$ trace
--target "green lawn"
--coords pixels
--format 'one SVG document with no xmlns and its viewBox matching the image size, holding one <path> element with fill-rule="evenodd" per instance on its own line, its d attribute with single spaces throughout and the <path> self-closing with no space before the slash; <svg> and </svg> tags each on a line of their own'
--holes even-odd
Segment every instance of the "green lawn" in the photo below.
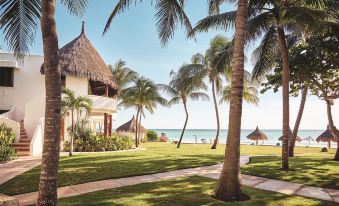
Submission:
<svg viewBox="0 0 339 206">
<path fill-rule="evenodd" d="M 333 154 L 330 155 L 307 155 L 297 156 L 293 158 L 290 158 L 290 165 L 291 171 L 286 172 L 278 169 L 281 167 L 281 158 L 274 156 L 262 156 L 252 157 L 249 164 L 241 168 L 242 173 L 265 177 L 275 179 L 277 179 L 309 185 L 326 188 L 339 189 L 339 161 L 333 161 Z"/>
<path fill-rule="evenodd" d="M 59 200 L 58 206 L 80 206 L 84 205 L 109 206 L 136 206 L 152 206 L 156 205 L 167 206 L 198 206 L 202 205 L 215 206 L 285 206 L 333 206 L 337 204 L 324 201 L 301 197 L 288 195 L 257 189 L 247 187 L 243 187 L 243 191 L 251 197 L 251 200 L 240 202 L 228 202 L 228 203 L 216 200 L 211 197 L 213 190 L 216 186 L 216 181 L 211 179 L 194 176 L 192 177 L 182 178 L 174 180 L 165 181 L 152 183 L 148 183 L 101 191 L 67 198 Z"/>
<path fill-rule="evenodd" d="M 141 145 L 148 150 L 129 152 L 119 152 L 99 153 L 82 155 L 78 155 L 71 157 L 62 157 L 60 160 L 58 187 L 63 186 L 77 184 L 106 179 L 131 176 L 170 171 L 180 169 L 215 164 L 223 161 L 225 145 L 219 145 L 217 150 L 211 150 L 209 144 L 204 145 L 184 144 L 180 149 L 176 149 L 176 145 L 164 143 L 149 143 Z M 37 167 L 11 180 L 0 186 L 0 192 L 11 195 L 37 191 L 39 178 L 40 167 Z M 276 155 L 281 153 L 281 147 L 269 146 L 261 146 L 241 145 L 241 155 Z M 315 153 L 320 151 L 320 148 L 296 148 L 296 153 Z"/>
</svg>

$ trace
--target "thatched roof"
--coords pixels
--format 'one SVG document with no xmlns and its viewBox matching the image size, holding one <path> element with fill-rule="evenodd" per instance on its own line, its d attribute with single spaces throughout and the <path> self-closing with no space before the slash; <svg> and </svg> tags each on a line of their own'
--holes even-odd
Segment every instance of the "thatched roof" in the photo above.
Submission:
<svg viewBox="0 0 339 206">
<path fill-rule="evenodd" d="M 329 126 L 328 126 L 326 130 L 321 134 L 317 137 L 316 141 L 318 142 L 322 141 L 323 142 L 336 141 L 335 137 L 333 135 L 330 131 Z"/>
<path fill-rule="evenodd" d="M 72 41 L 67 44 L 59 50 L 59 62 L 62 76 L 86 77 L 93 81 L 97 81 L 109 86 L 115 90 L 118 88 L 118 84 L 112 73 L 99 54 L 88 39 L 85 34 L 84 27 L 84 22 L 83 22 L 81 34 L 76 38 Z M 41 73 L 44 74 L 45 70 L 43 64 L 41 68 Z"/>
<path fill-rule="evenodd" d="M 301 142 L 303 139 L 301 137 L 297 136 L 296 137 L 296 141 Z M 289 135 L 291 138 L 293 134 L 290 128 L 289 130 Z M 278 140 L 281 141 L 282 141 L 283 136 L 281 136 L 281 138 L 280 136 Z"/>
<path fill-rule="evenodd" d="M 134 116 L 133 115 L 132 119 L 127 122 L 116 129 L 116 132 L 135 132 L 136 121 Z M 141 124 L 140 129 L 140 131 L 143 132 L 147 131 L 146 130 Z"/>
<path fill-rule="evenodd" d="M 246 137 L 251 140 L 268 140 L 268 139 L 267 135 L 266 135 L 258 129 L 258 127 L 256 127 L 256 129 Z"/>
</svg>

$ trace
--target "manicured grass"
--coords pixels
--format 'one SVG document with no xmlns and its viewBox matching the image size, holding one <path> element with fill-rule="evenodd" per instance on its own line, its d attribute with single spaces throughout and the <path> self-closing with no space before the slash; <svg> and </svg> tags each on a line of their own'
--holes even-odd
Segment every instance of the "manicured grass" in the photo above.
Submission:
<svg viewBox="0 0 339 206">
<path fill-rule="evenodd" d="M 148 150 L 129 152 L 119 152 L 97 153 L 81 155 L 77 155 L 72 157 L 62 157 L 60 161 L 58 183 L 58 187 L 100 180 L 123 177 L 170 171 L 174 170 L 215 164 L 223 161 L 225 145 L 219 145 L 217 150 L 211 150 L 209 144 L 204 145 L 184 144 L 180 149 L 176 149 L 176 145 L 164 143 L 149 143 L 141 145 Z M 37 167 L 11 180 L 0 186 L 0 193 L 4 193 L 10 195 L 30 192 L 38 190 L 38 186 L 40 167 Z M 269 146 L 261 146 L 241 145 L 241 155 L 276 155 L 281 153 L 281 147 Z M 320 148 L 296 148 L 296 153 L 315 153 L 320 151 Z"/>
<path fill-rule="evenodd" d="M 141 206 L 153 206 L 157 205 L 166 206 L 196 206 L 200 205 L 217 206 L 278 206 L 328 206 L 335 205 L 334 203 L 302 197 L 286 195 L 278 193 L 257 189 L 247 187 L 243 187 L 243 191 L 251 197 L 251 200 L 240 202 L 228 202 L 228 203 L 216 200 L 211 197 L 213 190 L 216 186 L 216 181 L 211 179 L 194 176 L 185 178 L 160 182 L 142 184 L 107 190 L 67 198 L 59 200 L 59 205 L 62 206 L 94 205 L 99 206 L 123 206 L 132 206 L 136 205 Z"/>
<path fill-rule="evenodd" d="M 334 155 L 326 155 L 309 155 L 297 156 L 293 158 L 290 158 L 290 169 L 292 170 L 287 172 L 280 170 L 281 166 L 281 158 L 276 156 L 260 156 L 252 157 L 249 164 L 241 168 L 242 173 L 248 174 L 275 179 L 277 179 L 309 185 L 326 188 L 339 189 L 339 162 L 332 160 Z"/>
</svg>

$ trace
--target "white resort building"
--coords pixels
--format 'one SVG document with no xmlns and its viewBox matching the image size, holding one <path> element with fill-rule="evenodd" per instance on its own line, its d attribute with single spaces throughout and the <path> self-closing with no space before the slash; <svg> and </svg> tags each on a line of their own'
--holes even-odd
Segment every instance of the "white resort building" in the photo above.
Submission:
<svg viewBox="0 0 339 206">
<path fill-rule="evenodd" d="M 4 123 L 8 126 L 12 128 L 15 134 L 15 142 L 13 145 L 17 152 L 17 156 L 32 156 L 41 155 L 42 151 L 44 122 L 45 98 L 45 84 L 43 60 L 43 56 L 33 55 L 29 55 L 25 56 L 24 61 L 18 61 L 12 53 L 0 53 L 0 124 Z M 87 38 L 84 29 L 84 24 L 81 33 L 78 37 L 60 49 L 60 67 L 62 75 L 62 85 L 72 90 L 78 95 L 89 97 L 93 101 L 92 110 L 88 115 L 89 127 L 95 130 L 102 127 L 104 135 L 110 135 L 112 131 L 112 122 L 116 120 L 117 105 L 117 101 L 116 97 L 118 85 L 111 72 L 103 60 Z M 71 119 L 70 114 L 66 114 L 66 117 L 61 120 L 61 145 L 70 138 L 66 129 L 71 125 Z"/>
</svg>

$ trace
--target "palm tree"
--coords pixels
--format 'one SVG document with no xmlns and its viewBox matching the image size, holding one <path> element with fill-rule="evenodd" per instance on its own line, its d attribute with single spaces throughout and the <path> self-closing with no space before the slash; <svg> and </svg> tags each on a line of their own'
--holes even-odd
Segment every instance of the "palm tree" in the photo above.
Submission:
<svg viewBox="0 0 339 206">
<path fill-rule="evenodd" d="M 218 109 L 217 96 L 220 92 L 222 85 L 222 79 L 220 75 L 225 73 L 226 69 L 230 68 L 225 66 L 220 66 L 215 62 L 219 61 L 220 55 L 223 51 L 228 51 L 228 55 L 231 55 L 231 51 L 224 48 L 230 48 L 231 44 L 226 37 L 218 35 L 211 40 L 209 48 L 206 51 L 204 55 L 199 53 L 192 56 L 192 63 L 190 67 L 201 76 L 204 78 L 207 76 L 211 85 L 212 91 L 213 100 L 217 123 L 217 130 L 215 139 L 211 149 L 216 149 L 217 143 L 219 138 L 220 126 L 219 113 Z M 198 73 L 206 73 L 205 76 Z"/>
<path fill-rule="evenodd" d="M 138 137 L 138 133 L 140 126 L 140 122 L 139 124 L 141 114 L 144 114 L 145 109 L 153 113 L 154 109 L 156 108 L 157 104 L 163 105 L 167 105 L 167 100 L 163 98 L 159 92 L 159 86 L 152 81 L 143 77 L 141 77 L 134 80 L 134 85 L 131 86 L 122 90 L 120 98 L 121 98 L 120 106 L 124 106 L 126 108 L 134 108 L 137 110 L 136 117 L 135 140 L 135 146 L 138 147 L 139 143 Z"/>
<path fill-rule="evenodd" d="M 243 101 L 244 99 L 247 103 L 251 103 L 257 105 L 258 105 L 259 100 L 258 95 L 258 91 L 251 81 L 245 78 L 244 80 L 243 93 Z M 226 102 L 230 102 L 231 96 L 231 85 L 227 85 L 222 88 L 222 97 L 219 101 L 220 104 Z"/>
<path fill-rule="evenodd" d="M 182 101 L 184 108 L 186 117 L 182 131 L 176 148 L 180 148 L 183 136 L 187 125 L 188 119 L 189 113 L 188 115 L 187 103 L 188 99 L 195 100 L 210 100 L 207 94 L 201 91 L 207 90 L 207 87 L 203 80 L 205 73 L 203 72 L 198 72 L 194 69 L 197 69 L 197 65 L 184 65 L 176 72 L 171 72 L 172 79 L 170 80 L 169 85 L 162 85 L 163 91 L 168 94 L 171 98 L 168 102 L 169 107 Z M 198 68 L 198 71 L 202 71 L 201 68 Z M 200 67 L 204 67 L 202 64 Z"/>
<path fill-rule="evenodd" d="M 59 66 L 58 49 L 59 51 L 56 24 L 54 16 L 56 4 L 55 0 L 32 0 L 28 1 L 6 0 L 2 0 L 0 3 L 1 16 L 0 14 L 0 27 L 3 31 L 5 35 L 5 40 L 10 50 L 14 52 L 15 56 L 23 60 L 24 55 L 29 52 L 29 47 L 33 44 L 36 31 L 40 22 L 42 34 L 45 71 L 46 99 L 45 117 L 44 140 L 42 156 L 41 171 L 39 189 L 38 205 L 57 205 L 57 178 L 59 157 L 60 145 L 60 135 L 61 101 L 61 74 L 58 68 Z M 81 16 L 87 5 L 87 0 L 80 0 L 76 1 L 70 0 L 62 0 L 61 3 L 74 15 Z"/>
<path fill-rule="evenodd" d="M 119 95 L 122 89 L 123 89 L 130 83 L 134 80 L 137 79 L 138 75 L 136 72 L 127 67 L 126 66 L 126 62 L 120 59 L 113 65 L 115 66 L 109 65 L 108 66 L 111 71 L 113 75 L 116 79 L 117 80 L 119 85 L 119 89 L 118 93 Z"/>
<path fill-rule="evenodd" d="M 83 110 L 84 111 L 88 113 L 87 114 L 91 111 L 92 101 L 92 100 L 86 97 L 82 96 L 80 96 L 76 97 L 75 92 L 71 90 L 66 88 L 63 88 L 62 93 L 64 96 L 61 103 L 62 107 L 62 114 L 64 114 L 68 111 L 70 111 L 71 115 L 72 122 L 71 127 L 71 134 L 70 147 L 69 156 L 72 156 L 73 148 L 74 129 L 75 125 L 74 123 L 74 119 L 75 113 L 77 116 L 77 123 L 82 115 Z"/>
<path fill-rule="evenodd" d="M 247 33 L 245 38 L 247 42 L 251 42 L 263 36 L 261 43 L 258 48 L 254 50 L 254 55 L 255 65 L 253 71 L 253 77 L 257 79 L 264 76 L 272 68 L 276 56 L 280 55 L 283 65 L 282 73 L 283 101 L 283 130 L 282 163 L 282 170 L 289 170 L 288 157 L 288 145 L 289 123 L 289 72 L 288 49 L 285 31 L 293 31 L 295 36 L 301 33 L 299 32 L 317 28 L 315 25 L 321 25 L 320 21 L 332 21 L 335 17 L 335 13 L 328 10 L 339 7 L 337 1 L 327 1 L 323 0 L 311 1 L 301 0 L 303 1 L 274 1 L 252 0 L 249 3 L 249 9 L 248 11 L 249 19 L 246 25 Z M 236 11 L 227 12 L 220 14 L 212 14 L 212 11 L 219 11 L 219 5 L 225 1 L 215 0 L 210 0 L 210 9 L 211 15 L 199 21 L 195 28 L 192 30 L 191 35 L 197 32 L 206 31 L 211 28 L 218 28 L 227 29 L 234 26 L 236 21 Z"/>
</svg>

